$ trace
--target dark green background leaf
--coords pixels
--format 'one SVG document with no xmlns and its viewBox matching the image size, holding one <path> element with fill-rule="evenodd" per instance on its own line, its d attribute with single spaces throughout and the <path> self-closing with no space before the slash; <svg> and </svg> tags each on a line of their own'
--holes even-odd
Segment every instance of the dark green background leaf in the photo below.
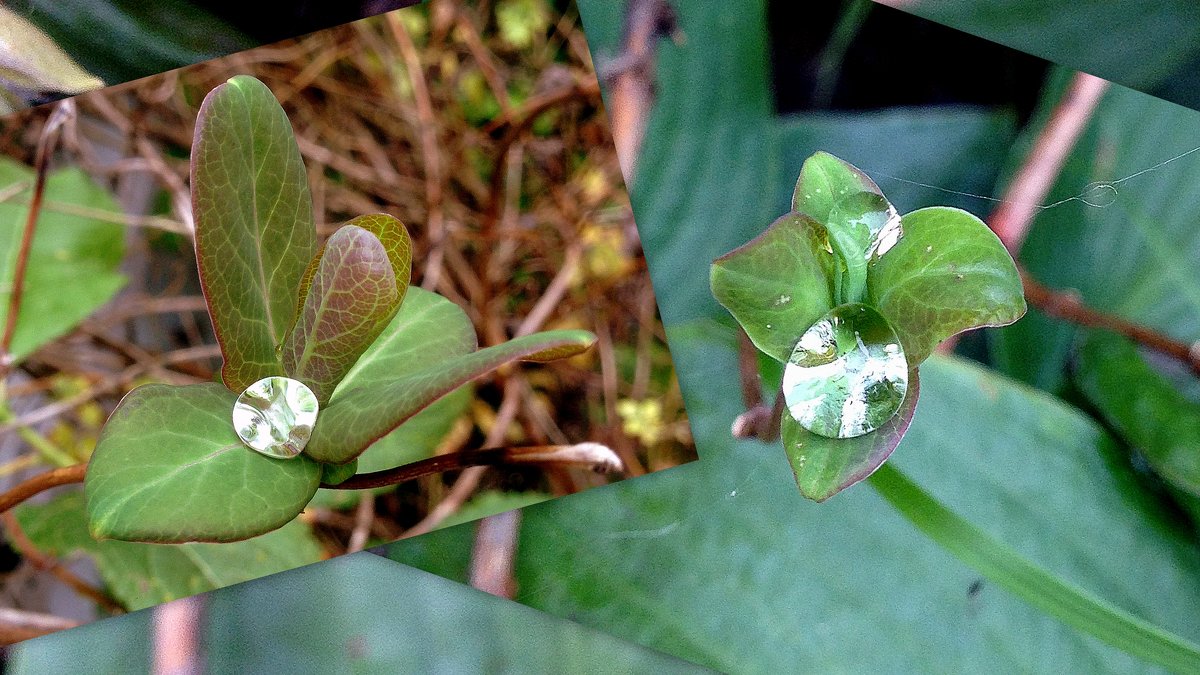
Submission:
<svg viewBox="0 0 1200 675">
<path fill-rule="evenodd" d="M 192 194 L 198 268 L 213 323 L 225 360 L 221 375 L 228 388 L 239 393 L 260 378 L 283 374 L 275 348 L 283 342 L 295 320 L 300 277 L 315 252 L 315 230 L 306 171 L 288 119 L 269 88 L 252 77 L 238 76 L 212 90 L 200 109 L 192 153 Z"/>
<path fill-rule="evenodd" d="M 1090 334 L 1081 351 L 1075 379 L 1083 393 L 1120 435 L 1145 458 L 1155 471 L 1175 487 L 1200 498 L 1200 405 L 1182 395 L 1172 384 L 1143 361 L 1134 345 L 1118 335 L 1096 330 Z"/>
<path fill-rule="evenodd" d="M 76 491 L 59 496 L 47 504 L 22 506 L 15 511 L 23 529 L 38 548 L 48 554 L 63 558 L 82 551 L 94 560 L 107 588 L 114 598 L 134 610 L 234 584 L 319 561 L 324 557 L 321 547 L 306 525 L 294 521 L 275 531 L 243 541 L 230 543 L 198 543 L 175 545 L 133 543 L 113 540 L 97 541 L 87 531 L 82 492 Z"/>
<path fill-rule="evenodd" d="M 180 387 L 150 383 L 127 394 L 105 425 L 87 470 L 86 489 L 89 528 L 96 537 L 167 543 L 195 541 L 236 541 L 278 529 L 299 514 L 318 488 L 321 466 L 304 456 L 284 460 L 268 458 L 246 447 L 236 435 L 230 418 L 236 396 L 217 383 Z"/>
<path fill-rule="evenodd" d="M 973 109 L 902 109 L 856 114 L 814 114 L 779 122 L 770 115 L 764 2 L 743 3 L 735 13 L 716 0 L 677 4 L 686 46 L 660 46 L 658 100 L 631 193 L 701 458 L 700 463 L 526 509 L 518 560 L 521 601 L 733 672 L 820 671 L 1140 671 L 1146 665 L 1055 620 L 996 588 L 912 528 L 865 485 L 823 505 L 808 503 L 798 494 L 779 445 L 732 440 L 728 429 L 741 407 L 731 392 L 738 374 L 733 324 L 709 296 L 695 262 L 727 251 L 757 234 L 773 215 L 784 212 L 801 160 L 822 148 L 853 163 L 880 181 L 901 212 L 941 202 L 981 209 L 980 201 L 890 180 L 890 175 L 987 195 L 1015 131 L 1012 113 Z M 1110 438 L 1096 424 L 1063 404 L 957 361 L 933 358 L 922 371 L 922 399 L 911 429 L 892 459 L 933 495 L 1036 563 L 1123 607 L 1195 640 L 1197 630 L 1186 599 L 1200 597 L 1194 538 L 1142 491 Z M 470 555 L 470 528 L 454 528 L 391 546 L 392 556 L 450 574 Z M 598 55 L 619 53 L 620 5 L 590 0 L 580 3 L 585 24 Z"/>
<path fill-rule="evenodd" d="M 477 673 L 601 672 L 628 673 L 698 673 L 706 670 L 590 629 L 362 552 L 213 593 L 208 598 L 200 645 L 208 673 L 282 672 Z M 11 653 L 11 673 L 75 672 L 81 663 L 97 672 L 137 672 L 146 670 L 150 660 L 152 613 L 141 612 L 23 643 Z"/>
<path fill-rule="evenodd" d="M 911 13 L 1064 65 L 1195 108 L 1200 104 L 1194 85 L 1194 74 L 1200 54 L 1200 28 L 1194 3 L 1189 0 L 1156 0 L 1151 3 L 1120 0 L 880 0 Z"/>
<path fill-rule="evenodd" d="M 700 322 L 671 329 L 670 338 L 702 460 L 692 465 L 528 508 L 524 512 L 517 572 L 520 601 L 728 672 L 787 672 L 800 662 L 813 671 L 991 671 L 999 664 L 1011 670 L 1140 670 L 1143 663 L 1062 624 L 993 586 L 913 528 L 865 484 L 819 506 L 800 497 L 778 445 L 731 439 L 728 427 L 741 408 L 725 388 L 706 385 L 737 377 L 734 342 Z M 1094 422 L 1055 400 L 958 360 L 932 357 L 922 369 L 922 401 L 906 437 L 891 460 L 940 500 L 1033 561 L 1136 614 L 1194 640 L 1200 634 L 1189 607 L 1200 598 L 1199 557 L 1191 533 L 1142 492 L 1111 439 Z M 467 560 L 473 539 L 452 528 L 390 546 L 393 559 L 441 573 L 453 573 L 454 560 Z"/>
</svg>

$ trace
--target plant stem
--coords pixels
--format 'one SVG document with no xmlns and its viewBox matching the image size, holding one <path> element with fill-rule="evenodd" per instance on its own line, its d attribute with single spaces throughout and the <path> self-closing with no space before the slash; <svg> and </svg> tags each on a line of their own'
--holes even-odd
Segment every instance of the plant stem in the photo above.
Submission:
<svg viewBox="0 0 1200 675">
<path fill-rule="evenodd" d="M 0 495 L 0 514 L 5 512 L 32 497 L 54 487 L 75 483 L 84 482 L 87 466 L 85 462 L 70 466 L 54 469 L 37 475 L 26 480 L 4 493 Z"/>
<path fill-rule="evenodd" d="M 0 379 L 6 378 L 12 364 L 11 347 L 21 303 L 28 262 L 36 226 L 41 210 L 48 170 L 49 146 L 54 133 L 74 111 L 73 104 L 63 103 L 56 108 L 47 121 L 39 139 L 35 154 L 35 166 L 36 178 L 27 216 L 16 261 L 3 332 L 0 336 Z"/>
<path fill-rule="evenodd" d="M 1038 136 L 1026 159 L 1011 181 L 1000 203 L 988 219 L 988 223 L 1011 254 L 1016 255 L 1025 239 L 1033 219 L 1057 178 L 1066 159 L 1089 122 L 1094 111 L 1107 88 L 1109 82 L 1085 73 L 1076 73 L 1071 83 Z"/>
<path fill-rule="evenodd" d="M 1106 329 L 1117 333 L 1138 343 L 1184 362 L 1195 374 L 1200 375 L 1200 342 L 1190 345 L 1177 341 L 1154 330 L 1118 317 L 1099 312 L 1084 305 L 1077 293 L 1056 291 L 1039 283 L 1026 272 L 1021 270 L 1026 297 L 1030 305 L 1036 307 L 1049 316 L 1061 319 L 1085 327 Z"/>
<path fill-rule="evenodd" d="M 1069 625 L 1133 655 L 1176 672 L 1200 672 L 1200 646 L 1186 640 L 1122 609 L 1034 564 L 944 506 L 890 463 L 885 463 L 870 478 L 871 485 L 913 525 L 963 562 L 1031 605 Z"/>
<path fill-rule="evenodd" d="M 71 456 L 64 450 L 31 427 L 19 423 L 16 428 L 19 435 L 46 461 L 58 467 L 66 467 L 77 463 L 78 459 Z M 0 424 L 6 424 L 14 421 L 15 415 L 4 403 L 0 401 Z"/>
<path fill-rule="evenodd" d="M 0 515 L 0 520 L 4 525 L 9 543 L 20 553 L 22 557 L 36 568 L 47 571 L 79 594 L 90 599 L 111 613 L 118 614 L 125 612 L 125 608 L 102 590 L 93 586 L 75 574 L 55 558 L 42 552 L 27 536 L 13 512 L 5 512 Z"/>
<path fill-rule="evenodd" d="M 464 451 L 435 456 L 409 464 L 377 472 L 358 474 L 339 484 L 322 484 L 321 487 L 336 489 L 370 489 L 395 485 L 438 473 L 464 469 L 475 466 L 493 466 L 528 463 L 548 463 L 586 465 L 598 471 L 619 471 L 622 465 L 614 452 L 605 446 L 593 442 L 566 446 L 536 446 L 495 448 Z"/>
</svg>

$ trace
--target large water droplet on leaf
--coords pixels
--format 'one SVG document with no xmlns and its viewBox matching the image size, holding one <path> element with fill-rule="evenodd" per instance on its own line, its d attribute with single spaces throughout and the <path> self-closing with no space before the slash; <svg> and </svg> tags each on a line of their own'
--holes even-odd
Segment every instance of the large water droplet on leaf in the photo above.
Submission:
<svg viewBox="0 0 1200 675">
<path fill-rule="evenodd" d="M 784 370 L 783 393 L 790 414 L 799 424 L 813 433 L 832 438 L 849 438 L 864 435 L 880 427 L 895 415 L 904 399 L 908 384 L 908 367 L 900 342 L 890 324 L 875 310 L 863 304 L 854 303 L 837 307 L 818 320 L 801 336 Z"/>
<path fill-rule="evenodd" d="M 901 218 L 895 207 L 880 194 L 869 192 L 859 192 L 841 199 L 832 209 L 829 217 L 830 225 L 852 228 L 861 232 L 858 236 L 863 240 L 866 260 L 883 255 L 897 242 L 902 234 L 900 223 Z"/>
<path fill-rule="evenodd" d="M 318 412 L 318 402 L 312 391 L 304 384 L 294 379 L 277 376 L 262 379 L 249 386 L 237 399 L 232 413 L 233 425 L 239 437 L 250 448 L 264 455 L 275 458 L 293 458 L 300 454 L 309 440 Z"/>
</svg>

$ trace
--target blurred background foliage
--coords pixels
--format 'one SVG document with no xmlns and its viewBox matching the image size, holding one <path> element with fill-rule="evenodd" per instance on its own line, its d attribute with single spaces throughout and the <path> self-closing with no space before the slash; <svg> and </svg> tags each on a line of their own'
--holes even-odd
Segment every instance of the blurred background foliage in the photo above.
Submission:
<svg viewBox="0 0 1200 675">
<path fill-rule="evenodd" d="M 215 618 L 200 628 L 200 640 L 207 646 L 200 661 L 155 661 L 154 647 L 146 636 L 153 631 L 151 612 L 141 612 L 24 643 L 10 657 L 7 673 L 63 673 L 80 671 L 114 673 L 149 672 L 149 664 L 157 663 L 157 672 L 170 672 L 162 664 L 184 664 L 204 673 L 528 673 L 532 672 L 705 673 L 705 669 L 563 619 L 559 619 L 449 581 L 362 553 L 274 576 L 266 584 L 218 590 L 208 597 L 209 615 Z"/>
<path fill-rule="evenodd" d="M 257 12 L 245 12 L 245 4 L 228 0 L 163 0 L 151 3 L 134 0 L 8 0 L 6 7 L 24 16 L 49 35 L 82 66 L 111 85 L 151 75 L 269 43 L 414 4 L 421 0 L 356 0 L 351 2 L 329 3 L 316 0 L 269 0 L 255 4 Z"/>
<path fill-rule="evenodd" d="M 1153 0 L 1147 3 L 1134 0 L 878 0 L 878 2 L 1073 69 L 1078 70 L 1196 109 L 1200 107 L 1200 6 L 1189 0 Z"/>
<path fill-rule="evenodd" d="M 446 452 L 483 446 L 601 442 L 613 448 L 626 464 L 625 474 L 605 477 L 587 471 L 520 469 L 451 473 L 373 492 L 322 490 L 298 521 L 276 532 L 238 544 L 153 545 L 95 541 L 86 533 L 79 489 L 64 489 L 47 502 L 26 504 L 4 521 L 7 543 L 0 551 L 3 605 L 21 612 L 50 613 L 64 625 L 150 605 L 290 568 L 449 523 L 460 522 L 690 461 L 696 456 L 577 11 L 538 0 L 504 0 L 485 6 L 454 2 L 415 7 L 81 96 L 76 117 L 64 129 L 33 251 L 14 348 L 18 361 L 0 415 L 0 479 L 5 487 L 50 467 L 87 461 L 105 417 L 124 393 L 144 382 L 192 383 L 212 380 L 219 360 L 196 276 L 187 188 L 188 156 L 197 109 L 205 93 L 234 74 L 251 73 L 268 84 L 285 106 L 307 163 L 320 235 L 359 213 L 388 212 L 406 222 L 414 238 L 414 283 L 439 292 L 466 309 L 484 345 L 500 342 L 522 329 L 584 327 L 600 336 L 596 348 L 567 362 L 513 368 L 446 397 L 368 450 L 358 468 L 368 472 Z M 0 273 L 10 282 L 33 177 L 28 169 L 49 105 L 0 120 Z M 29 635 L 12 629 L 0 615 L 5 641 Z M 0 304 L 7 310 L 11 284 L 0 287 Z"/>
</svg>

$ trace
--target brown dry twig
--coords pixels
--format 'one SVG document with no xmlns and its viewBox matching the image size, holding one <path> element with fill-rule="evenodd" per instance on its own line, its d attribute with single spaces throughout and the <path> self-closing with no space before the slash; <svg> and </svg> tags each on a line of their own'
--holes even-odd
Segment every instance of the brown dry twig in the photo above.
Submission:
<svg viewBox="0 0 1200 675">
<path fill-rule="evenodd" d="M 86 472 L 86 464 L 81 463 L 74 465 L 55 469 L 41 473 L 26 480 L 0 495 L 0 513 L 3 513 L 34 496 L 57 486 L 83 482 Z"/>
</svg>

